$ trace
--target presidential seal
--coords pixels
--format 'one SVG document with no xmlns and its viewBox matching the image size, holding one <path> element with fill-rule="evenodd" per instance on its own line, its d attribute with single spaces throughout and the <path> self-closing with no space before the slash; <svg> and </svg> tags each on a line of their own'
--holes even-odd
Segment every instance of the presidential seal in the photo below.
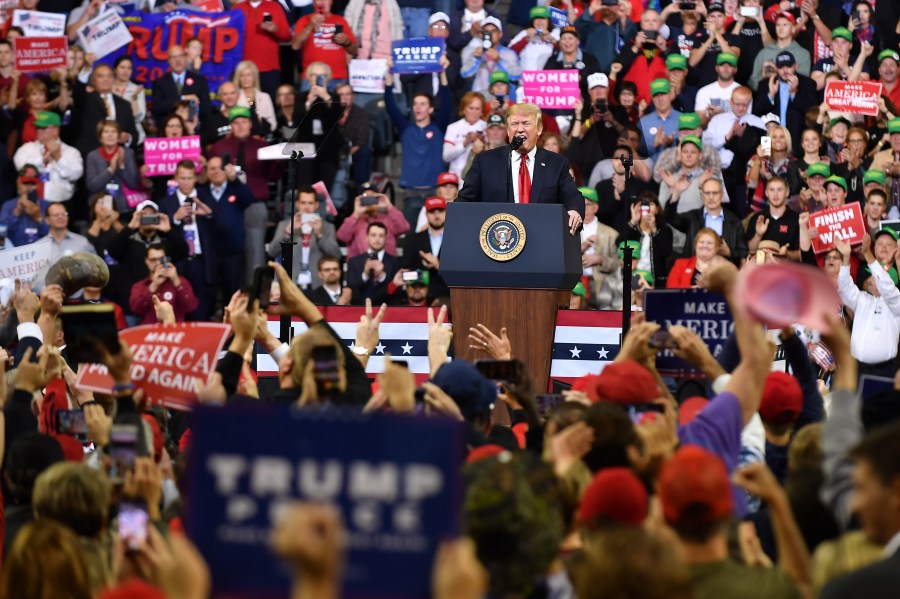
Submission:
<svg viewBox="0 0 900 599">
<path fill-rule="evenodd" d="M 488 218 L 481 227 L 480 236 L 481 248 L 486 255 L 497 261 L 509 261 L 518 256 L 524 248 L 526 240 L 526 231 L 522 222 L 513 215 L 506 213 L 501 213 Z"/>
</svg>

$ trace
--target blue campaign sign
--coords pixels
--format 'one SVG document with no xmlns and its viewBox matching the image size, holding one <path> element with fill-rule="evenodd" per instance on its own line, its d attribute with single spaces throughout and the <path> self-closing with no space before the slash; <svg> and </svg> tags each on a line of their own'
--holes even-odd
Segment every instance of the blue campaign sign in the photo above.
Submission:
<svg viewBox="0 0 900 599">
<path fill-rule="evenodd" d="M 192 414 L 191 487 L 187 499 L 186 530 L 210 565 L 215 594 L 233 597 L 289 597 L 289 570 L 268 549 L 268 539 L 280 509 L 292 501 L 303 500 L 332 503 L 340 507 L 347 532 L 347 552 L 341 597 L 357 598 L 389 597 L 415 599 L 429 597 L 432 565 L 438 542 L 459 533 L 459 474 L 462 458 L 463 431 L 459 423 L 442 419 L 378 414 L 366 416 L 336 412 L 312 413 L 279 409 L 200 409 Z"/>
<path fill-rule="evenodd" d="M 407 74 L 438 73 L 442 71 L 440 59 L 445 50 L 445 40 L 441 38 L 424 37 L 393 41 L 392 45 L 393 61 L 392 74 Z"/>
<path fill-rule="evenodd" d="M 894 379 L 872 375 L 862 375 L 859 385 L 860 396 L 864 401 L 894 388 Z"/>
<path fill-rule="evenodd" d="M 562 28 L 569 25 L 568 13 L 564 10 L 554 7 L 549 7 L 551 16 L 551 23 L 553 28 Z"/>
<path fill-rule="evenodd" d="M 647 290 L 644 294 L 644 310 L 646 320 L 660 324 L 664 330 L 673 325 L 681 325 L 697 333 L 707 344 L 713 356 L 718 357 L 725 342 L 732 334 L 734 325 L 729 308 L 725 299 L 721 294 L 711 292 L 704 289 Z M 657 356 L 657 368 L 661 374 L 676 376 L 699 376 L 701 372 L 687 362 L 677 357 L 670 350 L 661 350 Z"/>
</svg>

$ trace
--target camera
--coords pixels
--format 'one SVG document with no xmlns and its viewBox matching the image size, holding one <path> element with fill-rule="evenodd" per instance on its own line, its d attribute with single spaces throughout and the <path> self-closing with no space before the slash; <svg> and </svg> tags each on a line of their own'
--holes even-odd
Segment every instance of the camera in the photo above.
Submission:
<svg viewBox="0 0 900 599">
<path fill-rule="evenodd" d="M 140 225 L 143 226 L 160 225 L 160 218 L 159 214 L 142 214 L 140 217 Z"/>
<path fill-rule="evenodd" d="M 608 112 L 608 104 L 607 100 L 603 99 L 597 99 L 595 102 L 595 109 L 597 112 L 602 114 Z"/>
<path fill-rule="evenodd" d="M 172 265 L 171 258 L 168 256 L 163 256 L 160 260 L 159 264 L 163 268 L 167 268 Z"/>
<path fill-rule="evenodd" d="M 482 46 L 485 50 L 493 48 L 493 42 L 491 34 L 488 32 L 483 32 L 482 37 Z"/>
<path fill-rule="evenodd" d="M 625 171 L 625 176 L 627 180 L 630 176 L 630 171 L 634 164 L 633 158 L 624 156 L 620 156 L 619 159 Z"/>
<path fill-rule="evenodd" d="M 377 206 L 379 199 L 377 195 L 363 195 L 360 202 L 361 206 Z"/>
<path fill-rule="evenodd" d="M 656 39 L 659 34 L 658 30 L 642 30 L 643 33 L 646 39 L 644 46 L 646 48 L 656 47 Z"/>
<path fill-rule="evenodd" d="M 743 17 L 757 17 L 759 8 L 755 7 L 746 7 L 742 6 L 739 10 L 739 15 Z"/>
<path fill-rule="evenodd" d="M 413 282 L 418 280 L 419 276 L 418 272 L 413 270 L 414 271 L 410 271 L 402 273 L 402 280 L 405 282 Z"/>
<path fill-rule="evenodd" d="M 696 6 L 696 2 L 679 2 L 678 4 L 679 8 L 683 11 L 691 10 L 695 10 Z"/>
<path fill-rule="evenodd" d="M 326 83 L 325 76 L 323 75 L 317 75 L 316 78 L 316 85 L 319 87 L 325 87 Z"/>
</svg>

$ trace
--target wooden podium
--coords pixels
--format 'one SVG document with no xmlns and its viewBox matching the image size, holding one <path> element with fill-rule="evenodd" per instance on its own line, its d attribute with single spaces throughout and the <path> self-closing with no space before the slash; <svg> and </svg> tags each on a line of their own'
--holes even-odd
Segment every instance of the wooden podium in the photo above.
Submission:
<svg viewBox="0 0 900 599">
<path fill-rule="evenodd" d="M 577 283 L 582 273 L 580 237 L 568 234 L 568 214 L 562 205 L 553 204 L 475 203 L 454 202 L 448 206 L 445 234 L 441 252 L 441 274 L 451 291 L 455 357 L 471 361 L 489 357 L 482 352 L 469 349 L 468 330 L 480 322 L 497 334 L 505 326 L 511 341 L 513 356 L 524 361 L 534 376 L 535 390 L 540 393 L 548 389 L 557 308 L 560 301 L 568 302 L 568 294 Z"/>
</svg>

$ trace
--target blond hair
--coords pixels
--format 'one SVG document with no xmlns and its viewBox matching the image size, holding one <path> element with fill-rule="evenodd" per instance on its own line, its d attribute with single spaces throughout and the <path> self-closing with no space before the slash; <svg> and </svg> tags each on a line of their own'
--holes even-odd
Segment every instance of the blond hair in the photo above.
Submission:
<svg viewBox="0 0 900 599">
<path fill-rule="evenodd" d="M 543 132 L 542 114 L 541 110 L 537 105 L 530 103 L 521 103 L 517 104 L 513 104 L 507 109 L 506 116 L 507 123 L 514 116 L 527 116 L 533 120 L 539 134 Z"/>
</svg>

